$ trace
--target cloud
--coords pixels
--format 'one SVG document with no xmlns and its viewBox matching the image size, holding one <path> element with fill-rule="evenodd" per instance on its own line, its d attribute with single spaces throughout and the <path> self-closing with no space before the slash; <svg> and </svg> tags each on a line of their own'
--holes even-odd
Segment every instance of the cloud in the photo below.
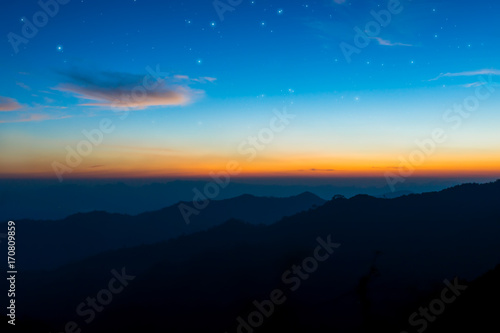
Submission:
<svg viewBox="0 0 500 333">
<path fill-rule="evenodd" d="M 211 83 L 215 82 L 217 79 L 212 77 L 208 77 L 190 78 L 189 76 L 185 75 L 174 75 L 173 78 L 177 80 L 192 81 L 190 82 L 205 83 L 209 82 Z"/>
<path fill-rule="evenodd" d="M 334 2 L 338 4 L 342 4 L 346 2 L 346 0 L 334 0 Z"/>
<path fill-rule="evenodd" d="M 428 80 L 430 81 L 434 81 L 444 77 L 466 77 L 482 75 L 496 75 L 494 76 L 500 75 L 500 70 L 494 69 L 480 69 L 482 70 L 471 71 L 467 71 L 455 73 L 442 73 L 435 78 Z"/>
<path fill-rule="evenodd" d="M 151 74 L 143 75 L 139 75 L 126 73 L 110 72 L 84 73 L 76 71 L 62 73 L 69 82 L 61 84 L 53 89 L 73 94 L 82 99 L 89 101 L 81 104 L 83 106 L 95 106 L 117 108 L 145 109 L 149 107 L 160 106 L 180 106 L 185 105 L 193 101 L 197 96 L 201 95 L 203 91 L 193 89 L 186 85 L 178 82 L 166 82 L 175 80 L 167 78 L 154 78 Z"/>
<path fill-rule="evenodd" d="M 14 112 L 5 112 L 1 117 L 0 124 L 9 123 L 34 122 L 70 118 L 73 117 L 64 113 L 65 106 L 55 106 L 47 105 L 31 102 L 30 105 L 21 105 L 14 98 L 2 97 L 0 95 L 0 111 L 16 111 Z"/>
<path fill-rule="evenodd" d="M 379 37 L 371 37 L 371 38 L 376 40 L 379 44 L 379 45 L 386 46 L 414 46 L 411 44 L 407 44 L 396 42 L 392 42 L 388 40 L 385 40 Z"/>
<path fill-rule="evenodd" d="M 26 90 L 30 91 L 32 89 L 29 86 L 21 82 L 17 81 L 16 80 L 16 85 L 17 85 Z"/>
<path fill-rule="evenodd" d="M 470 83 L 462 85 L 464 87 L 469 88 L 473 87 L 477 87 L 487 84 L 487 82 L 472 82 L 474 83 Z"/>
<path fill-rule="evenodd" d="M 211 77 L 202 77 L 198 79 L 198 82 L 205 83 L 203 82 L 207 81 L 212 83 L 216 81 L 218 79 Z"/>
<path fill-rule="evenodd" d="M 22 106 L 16 100 L 12 98 L 4 97 L 0 96 L 0 111 L 14 111 L 20 109 Z"/>
<path fill-rule="evenodd" d="M 117 150 L 125 152 L 134 153 L 146 154 L 155 155 L 170 155 L 176 153 L 180 152 L 179 151 L 172 149 L 167 148 L 151 147 L 132 146 L 112 145 L 106 145 L 106 147 L 111 149 L 113 150 Z"/>
<path fill-rule="evenodd" d="M 189 76 L 185 75 L 174 75 L 175 80 L 176 79 L 183 80 L 190 80 Z"/>
<path fill-rule="evenodd" d="M 398 166 L 394 166 L 380 167 L 373 166 L 370 168 L 375 169 L 379 169 L 383 170 L 388 169 L 399 169 L 399 167 Z"/>
<path fill-rule="evenodd" d="M 337 170 L 333 169 L 322 169 L 312 168 L 310 169 L 306 169 L 308 170 L 300 169 L 296 171 L 301 171 L 301 172 L 305 171 L 320 172 L 332 172 Z"/>
<path fill-rule="evenodd" d="M 14 123 L 25 122 L 40 121 L 48 120 L 63 119 L 72 117 L 68 115 L 60 116 L 53 116 L 46 114 L 39 114 L 33 113 L 35 114 L 30 114 L 24 115 L 20 118 L 9 120 L 0 120 L 0 124 L 3 123 Z"/>
</svg>

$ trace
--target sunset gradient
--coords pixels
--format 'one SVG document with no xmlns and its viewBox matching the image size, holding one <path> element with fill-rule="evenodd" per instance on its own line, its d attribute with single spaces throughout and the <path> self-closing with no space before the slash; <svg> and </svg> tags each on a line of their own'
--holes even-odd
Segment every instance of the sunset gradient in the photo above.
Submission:
<svg viewBox="0 0 500 333">
<path fill-rule="evenodd" d="M 387 2 L 311 1 L 307 3 L 248 1 L 225 13 L 223 21 L 210 1 L 186 1 L 182 7 L 158 1 L 86 1 L 60 5 L 56 15 L 26 43 L 14 45 L 6 39 L 2 42 L 0 92 L 0 178 L 49 178 L 56 182 L 74 178 L 204 178 L 221 171 L 232 161 L 241 169 L 237 178 L 266 177 L 386 177 L 391 174 L 407 177 L 500 177 L 500 91 L 499 34 L 492 24 L 500 9 L 500 4 L 490 1 L 425 3 L 414 1 L 400 1 L 401 9 L 378 34 L 367 39 L 367 44 L 347 57 L 341 45 L 346 42 L 356 48 L 356 27 L 363 27 L 388 6 Z M 40 8 L 34 0 L 8 3 L 9 10 L 0 14 L 0 30 L 21 36 L 23 27 Z M 479 12 L 483 20 L 471 20 L 466 14 L 471 10 Z M 278 113 L 292 115 L 284 120 Z M 437 130 L 441 139 L 433 140 Z"/>
</svg>

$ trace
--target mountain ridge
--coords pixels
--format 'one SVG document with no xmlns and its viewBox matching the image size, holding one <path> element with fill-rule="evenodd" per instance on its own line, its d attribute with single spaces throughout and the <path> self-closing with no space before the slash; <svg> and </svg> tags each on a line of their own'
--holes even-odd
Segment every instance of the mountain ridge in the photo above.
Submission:
<svg viewBox="0 0 500 333">
<path fill-rule="evenodd" d="M 278 327 L 294 332 L 320 332 L 335 329 L 339 332 L 363 332 L 362 322 L 379 331 L 383 326 L 401 330 L 406 327 L 393 327 L 403 308 L 412 304 L 424 293 L 429 293 L 446 278 L 451 280 L 456 276 L 469 280 L 477 278 L 500 262 L 500 212 L 497 207 L 500 200 L 500 181 L 495 183 L 460 187 L 451 190 L 387 200 L 364 196 L 358 198 L 330 200 L 321 206 L 286 217 L 273 224 L 251 224 L 234 219 L 208 229 L 159 243 L 103 253 L 51 271 L 25 273 L 26 280 L 20 287 L 23 293 L 45 299 L 51 295 L 67 295 L 74 285 L 79 285 L 78 293 L 64 300 L 56 297 L 47 301 L 48 311 L 39 310 L 38 315 L 50 322 L 57 323 L 63 318 L 68 321 L 74 313 L 71 308 L 105 283 L 111 269 L 123 267 L 138 277 L 126 292 L 92 327 L 93 333 L 106 332 L 112 327 L 122 332 L 141 329 L 193 332 L 203 329 L 207 332 L 236 331 L 237 316 L 247 316 L 252 310 L 252 300 L 262 301 L 275 288 L 287 289 L 281 277 L 283 273 L 312 255 L 318 237 L 341 244 L 334 255 L 302 282 L 299 291 L 286 294 L 288 302 L 258 330 L 264 332 L 275 332 Z M 21 294 L 20 298 L 28 310 L 37 306 Z M 38 282 L 40 273 L 51 283 Z M 361 310 L 362 305 L 368 307 L 369 318 Z M 367 290 L 366 297 L 359 293 L 361 286 Z M 145 326 L 141 318 L 152 318 Z M 142 299 L 148 299 L 148 304 L 141 304 Z"/>
</svg>

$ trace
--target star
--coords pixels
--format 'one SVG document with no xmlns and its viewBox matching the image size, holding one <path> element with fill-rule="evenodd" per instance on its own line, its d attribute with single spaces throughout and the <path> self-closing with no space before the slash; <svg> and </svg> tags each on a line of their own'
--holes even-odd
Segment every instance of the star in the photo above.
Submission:
<svg viewBox="0 0 500 333">
<path fill-rule="evenodd" d="M 197 61 L 197 64 L 201 64 L 202 62 L 201 58 L 200 60 L 199 58 Z"/>
<path fill-rule="evenodd" d="M 278 12 L 278 16 L 279 15 L 283 14 L 283 9 L 278 9 L 277 14 Z"/>
<path fill-rule="evenodd" d="M 215 27 L 216 26 L 216 22 L 212 21 L 210 24 L 211 27 Z"/>
<path fill-rule="evenodd" d="M 63 52 L 63 46 L 62 45 L 58 45 L 56 49 L 57 49 L 58 52 Z"/>
</svg>

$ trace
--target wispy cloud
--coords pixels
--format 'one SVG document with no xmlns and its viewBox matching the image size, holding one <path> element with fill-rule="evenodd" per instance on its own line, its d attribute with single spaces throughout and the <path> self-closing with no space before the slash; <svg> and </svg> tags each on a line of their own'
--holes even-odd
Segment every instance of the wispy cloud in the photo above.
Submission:
<svg viewBox="0 0 500 333">
<path fill-rule="evenodd" d="M 14 111 L 20 109 L 22 106 L 15 99 L 7 97 L 4 97 L 0 96 L 0 111 Z"/>
<path fill-rule="evenodd" d="M 484 75 L 496 75 L 494 76 L 500 75 L 500 70 L 494 69 L 480 69 L 482 70 L 468 71 L 453 73 L 442 73 L 435 78 L 428 80 L 430 81 L 434 81 L 444 77 L 466 77 Z"/>
<path fill-rule="evenodd" d="M 32 88 L 22 82 L 16 81 L 16 85 L 17 85 L 26 90 L 30 91 L 31 89 Z"/>
<path fill-rule="evenodd" d="M 464 87 L 469 88 L 473 87 L 477 87 L 487 84 L 487 82 L 472 82 L 474 83 L 470 83 L 462 85 Z"/>
<path fill-rule="evenodd" d="M 217 79 L 212 77 L 208 77 L 190 78 L 189 76 L 185 75 L 175 75 L 172 77 L 176 80 L 201 83 L 205 83 L 209 82 L 212 83 L 216 81 Z"/>
<path fill-rule="evenodd" d="M 386 40 L 380 37 L 371 37 L 371 38 L 376 40 L 379 44 L 379 45 L 386 46 L 406 46 L 410 47 L 414 45 L 411 44 L 408 44 L 396 42 L 392 42 L 388 40 Z"/>
<path fill-rule="evenodd" d="M 394 166 L 380 167 L 373 166 L 370 168 L 375 169 L 379 169 L 383 170 L 388 169 L 396 169 L 400 168 L 398 166 Z"/>
<path fill-rule="evenodd" d="M 11 123 L 28 122 L 39 121 L 52 120 L 69 118 L 72 117 L 68 115 L 58 116 L 54 116 L 46 114 L 39 114 L 33 113 L 35 114 L 29 114 L 23 115 L 19 118 L 8 120 L 0 120 L 0 123 Z"/>
<path fill-rule="evenodd" d="M 84 73 L 77 71 L 62 73 L 69 82 L 61 84 L 53 89 L 70 93 L 82 99 L 90 101 L 79 104 L 85 106 L 97 106 L 115 108 L 122 108 L 143 109 L 155 106 L 178 106 L 185 105 L 193 101 L 195 97 L 203 94 L 203 91 L 192 89 L 186 84 L 166 78 L 154 78 L 148 75 L 139 75 L 126 73 L 108 72 Z"/>
<path fill-rule="evenodd" d="M 164 155 L 170 155 L 174 153 L 178 153 L 179 151 L 173 149 L 156 147 L 150 147 L 132 146 L 110 145 L 106 145 L 105 147 L 113 150 L 117 150 L 121 151 L 139 153 L 143 154 Z"/>
</svg>

